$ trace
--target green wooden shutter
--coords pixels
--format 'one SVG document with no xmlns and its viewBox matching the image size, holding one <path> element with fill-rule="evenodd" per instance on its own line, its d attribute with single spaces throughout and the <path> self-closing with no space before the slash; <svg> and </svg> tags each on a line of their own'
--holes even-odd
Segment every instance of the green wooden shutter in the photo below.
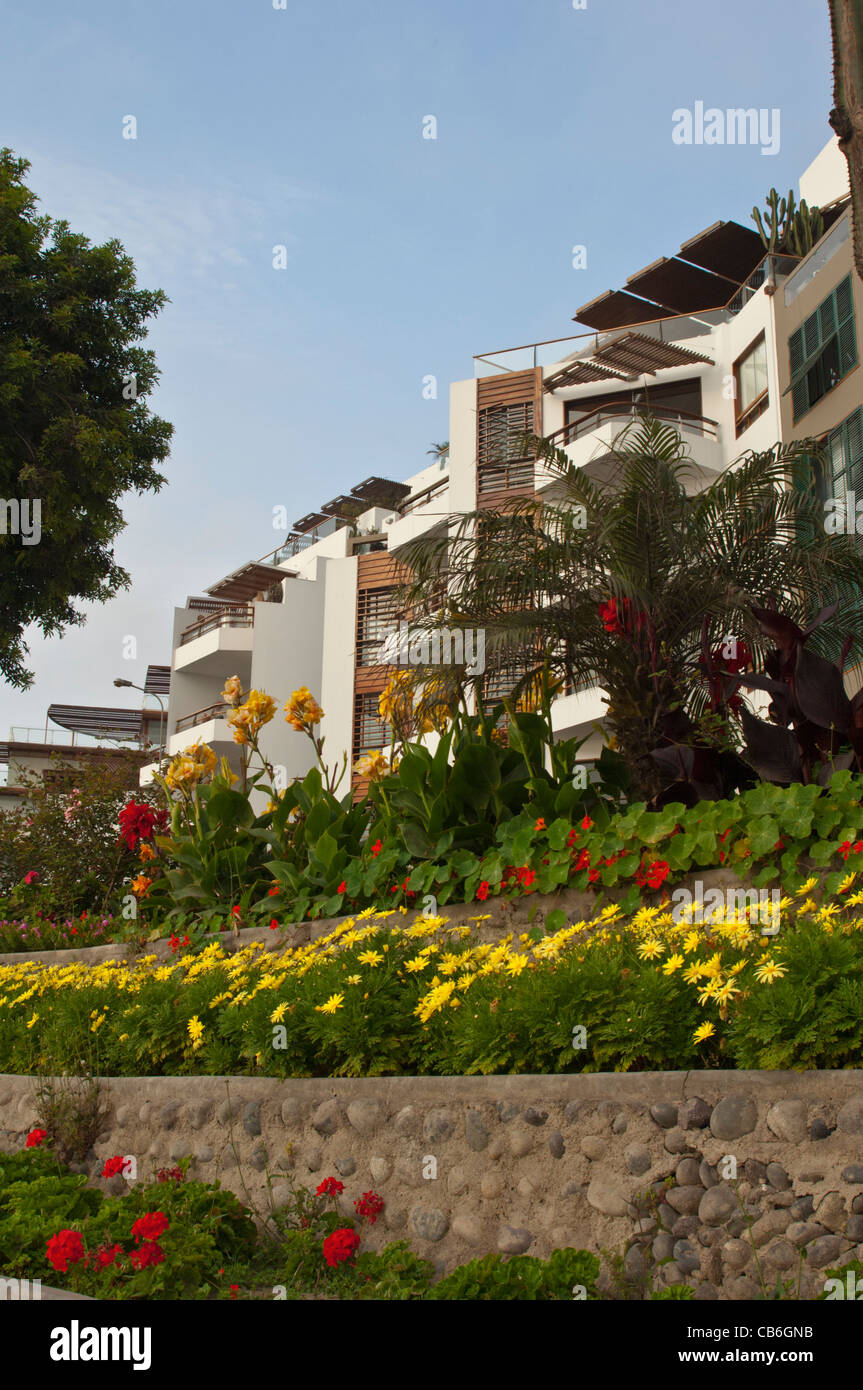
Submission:
<svg viewBox="0 0 863 1390">
<path fill-rule="evenodd" d="M 858 357 L 851 279 L 848 275 L 788 339 L 793 418 L 795 423 L 857 363 Z M 815 370 L 823 359 L 826 349 L 835 341 L 839 376 L 829 380 Z"/>
</svg>

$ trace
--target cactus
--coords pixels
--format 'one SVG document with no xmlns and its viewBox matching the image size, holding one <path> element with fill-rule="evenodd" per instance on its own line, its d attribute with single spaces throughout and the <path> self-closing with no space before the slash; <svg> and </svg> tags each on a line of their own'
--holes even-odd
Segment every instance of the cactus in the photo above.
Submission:
<svg viewBox="0 0 863 1390">
<path fill-rule="evenodd" d="M 863 5 L 860 0 L 829 0 L 833 52 L 834 106 L 828 120 L 839 139 L 839 146 L 848 162 L 853 218 L 854 259 L 857 272 L 863 279 Z"/>
<path fill-rule="evenodd" d="M 793 190 L 789 190 L 787 197 L 780 197 L 776 189 L 771 189 L 766 199 L 767 206 L 763 217 L 758 208 L 753 208 L 753 218 L 768 254 L 788 253 L 799 256 L 807 254 L 823 234 L 823 220 L 819 208 L 810 208 L 804 199 L 797 208 Z"/>
</svg>

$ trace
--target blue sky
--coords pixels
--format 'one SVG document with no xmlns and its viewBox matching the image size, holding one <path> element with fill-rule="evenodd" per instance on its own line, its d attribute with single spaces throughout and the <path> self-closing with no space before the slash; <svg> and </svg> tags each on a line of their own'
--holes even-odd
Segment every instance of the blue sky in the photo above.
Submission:
<svg viewBox="0 0 863 1390">
<path fill-rule="evenodd" d="M 88 623 L 48 642 L 32 632 L 33 688 L 22 694 L 0 685 L 0 728 L 43 725 L 49 703 L 137 704 L 139 696 L 113 688 L 115 674 L 142 683 L 148 662 L 169 662 L 173 606 L 280 543 L 271 509 L 284 503 L 291 521 L 372 473 L 401 479 L 426 465 L 429 445 L 448 436 L 448 383 L 473 375 L 473 353 L 568 334 L 577 308 L 721 217 L 743 221 L 772 185 L 785 192 L 831 136 L 832 85 L 827 0 L 660 0 L 590 0 L 578 11 L 569 0 L 287 0 L 283 11 L 270 0 L 77 0 L 0 0 L 4 52 L 0 62 L 0 141 L 32 161 L 29 182 L 43 209 L 98 242 L 117 236 L 136 263 L 140 285 L 164 289 L 172 301 L 150 331 L 163 377 L 151 406 L 176 426 L 167 485 L 157 496 L 124 499 L 127 526 L 115 549 L 134 584 L 106 606 L 87 606 Z M 672 111 L 702 100 L 706 106 L 780 108 L 782 148 L 772 158 L 749 146 L 680 146 L 671 141 Z M 587 246 L 587 268 L 572 269 L 573 245 Z M 422 398 L 427 374 L 439 379 L 438 400 Z M 287 268 L 273 270 L 273 246 L 287 247 Z M 136 637 L 138 660 L 122 660 L 123 640 Z M 437 120 L 437 140 L 422 139 L 424 116 Z M 137 140 L 122 138 L 127 115 L 137 118 Z"/>
</svg>

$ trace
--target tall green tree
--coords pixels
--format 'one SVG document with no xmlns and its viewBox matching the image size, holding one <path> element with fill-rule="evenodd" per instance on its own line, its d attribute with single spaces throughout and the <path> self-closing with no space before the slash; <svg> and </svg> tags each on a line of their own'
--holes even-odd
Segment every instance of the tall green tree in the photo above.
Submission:
<svg viewBox="0 0 863 1390">
<path fill-rule="evenodd" d="M 166 480 L 155 466 L 167 457 L 173 426 L 151 413 L 146 402 L 158 379 L 154 353 L 141 347 L 147 323 L 168 302 L 164 292 L 137 289 L 134 266 L 117 239 L 96 247 L 62 221 L 36 213 L 37 198 L 23 182 L 30 164 L 6 148 L 0 150 L 0 676 L 15 687 L 26 688 L 33 680 L 26 666 L 25 628 L 34 622 L 46 636 L 85 621 L 76 600 L 104 602 L 131 583 L 129 574 L 114 561 L 113 542 L 125 523 L 118 503 L 123 493 L 157 491 Z"/>
<path fill-rule="evenodd" d="M 573 686 L 599 686 L 609 697 L 607 726 L 635 776 L 638 790 L 651 797 L 667 781 L 652 751 L 677 740 L 727 748 L 727 710 L 720 721 L 709 713 L 709 683 L 702 671 L 703 654 L 721 649 L 731 637 L 762 655 L 766 647 L 749 605 L 769 606 L 772 596 L 801 626 L 823 605 L 843 596 L 847 600 L 837 616 L 819 630 L 818 644 L 831 656 L 861 617 L 857 586 L 863 584 L 863 553 L 855 536 L 825 534 L 824 509 L 812 484 L 799 488 L 788 486 L 796 465 L 804 473 L 805 442 L 745 456 L 704 489 L 677 430 L 647 416 L 620 433 L 604 481 L 597 482 L 545 439 L 525 441 L 555 480 L 544 495 L 517 500 L 504 509 L 450 517 L 447 537 L 416 540 L 403 554 L 412 574 L 403 598 L 417 613 L 438 608 L 442 573 L 452 576 L 450 625 L 485 630 L 486 673 L 471 677 L 460 667 L 453 678 L 480 691 L 488 674 L 525 670 L 521 688 L 529 688 L 547 661 L 554 675 Z"/>
</svg>

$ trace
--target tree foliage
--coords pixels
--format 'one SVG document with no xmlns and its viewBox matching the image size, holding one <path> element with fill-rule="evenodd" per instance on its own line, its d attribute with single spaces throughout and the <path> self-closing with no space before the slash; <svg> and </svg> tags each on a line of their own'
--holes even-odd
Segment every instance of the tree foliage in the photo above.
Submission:
<svg viewBox="0 0 863 1390">
<path fill-rule="evenodd" d="M 146 402 L 158 379 L 154 353 L 139 346 L 148 322 L 168 302 L 163 292 L 137 289 L 133 263 L 116 239 L 96 247 L 66 223 L 36 213 L 37 199 L 23 181 L 30 163 L 5 149 L 0 150 L 0 674 L 13 685 L 25 689 L 33 680 L 25 665 L 24 629 L 33 622 L 48 636 L 85 620 L 75 600 L 104 602 L 131 582 L 128 573 L 115 562 L 113 544 L 124 523 L 118 500 L 128 491 L 157 491 L 165 480 L 155 466 L 167 457 L 173 426 L 149 412 Z M 33 544 L 13 532 L 14 519 L 5 504 L 24 502 L 30 517 L 38 499 L 42 533 Z"/>
</svg>

